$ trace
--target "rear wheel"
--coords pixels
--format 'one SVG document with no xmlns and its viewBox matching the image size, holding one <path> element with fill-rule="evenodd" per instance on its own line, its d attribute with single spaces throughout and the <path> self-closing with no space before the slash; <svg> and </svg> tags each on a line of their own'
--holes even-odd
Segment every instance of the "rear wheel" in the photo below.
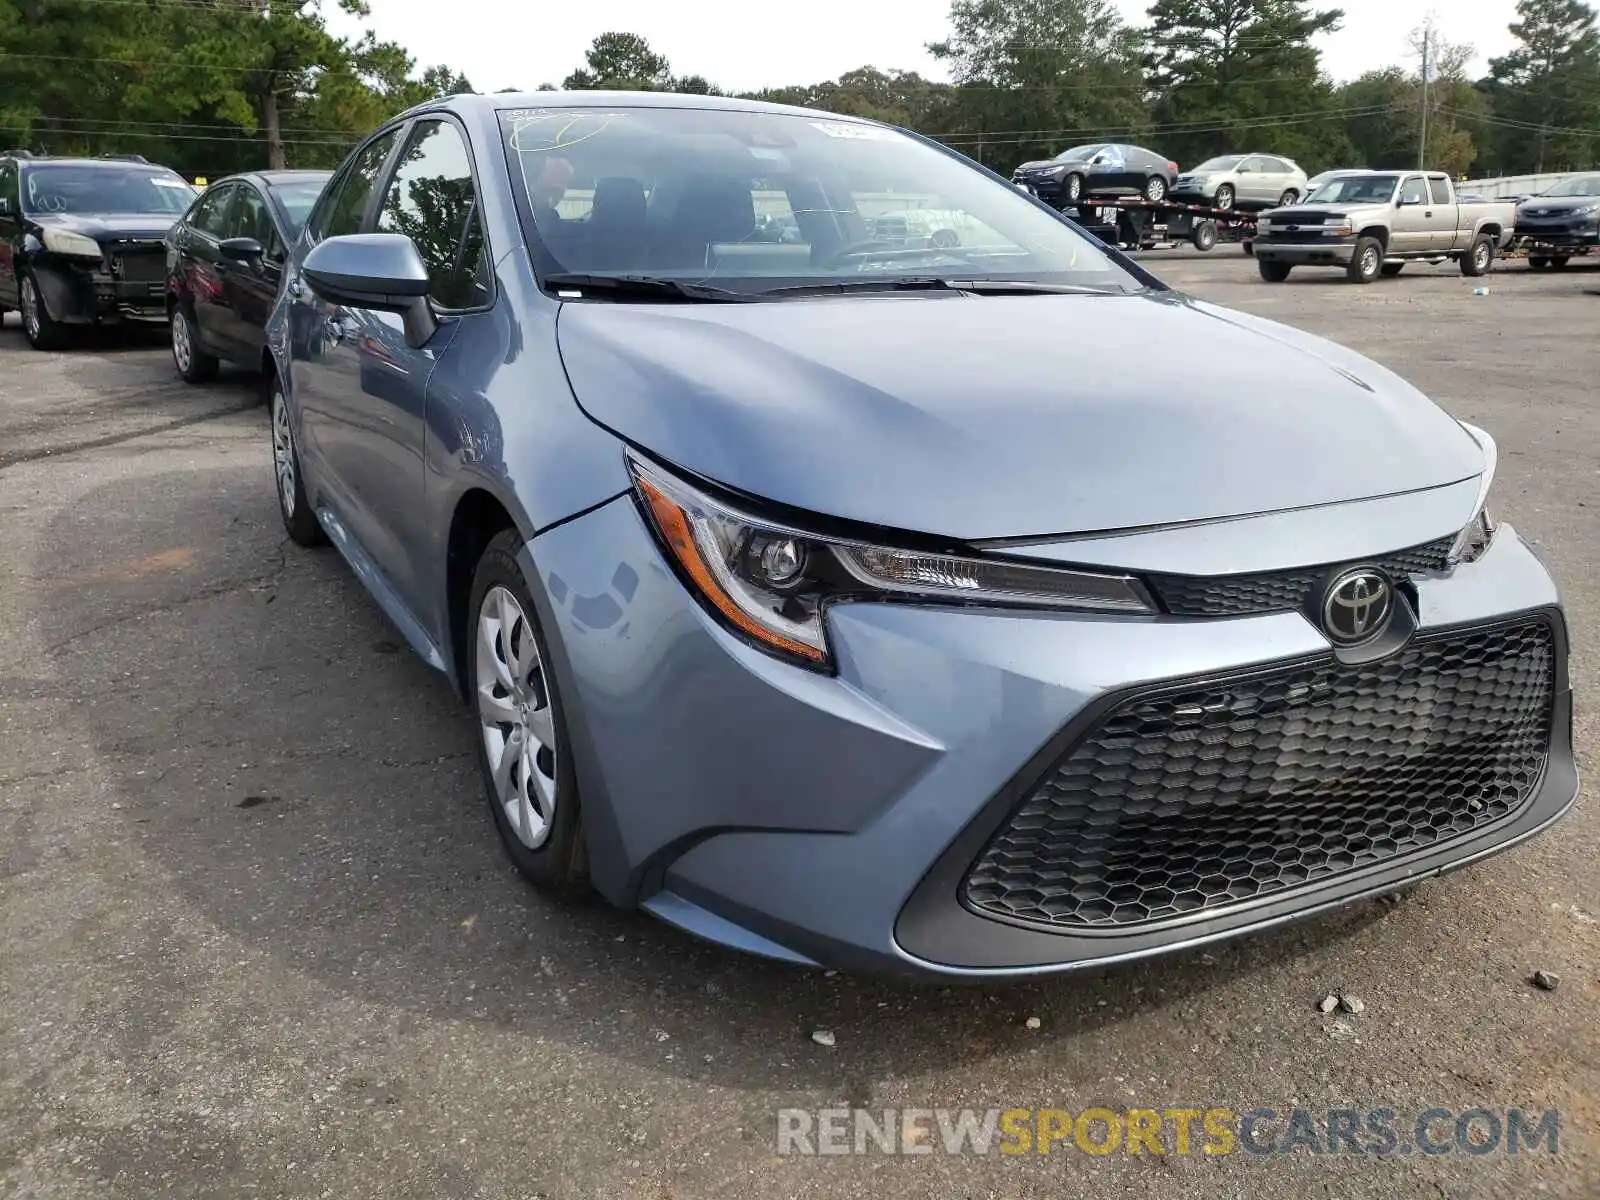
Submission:
<svg viewBox="0 0 1600 1200">
<path fill-rule="evenodd" d="M 930 243 L 933 247 L 946 249 L 960 246 L 960 236 L 952 229 L 938 229 L 930 237 Z"/>
<path fill-rule="evenodd" d="M 1258 267 L 1261 278 L 1265 281 L 1271 283 L 1280 283 L 1285 281 L 1289 278 L 1292 268 L 1291 264 L 1274 261 L 1258 259 Z"/>
<path fill-rule="evenodd" d="M 1540 271 L 1547 269 L 1550 265 L 1550 258 L 1543 256 L 1529 256 L 1528 263 L 1531 270 Z"/>
<path fill-rule="evenodd" d="M 1351 260 L 1347 268 L 1347 277 L 1350 281 L 1363 284 L 1370 283 L 1378 278 L 1383 265 L 1384 253 L 1382 245 L 1376 238 L 1362 237 L 1357 240 L 1354 247 Z"/>
<path fill-rule="evenodd" d="M 1299 198 L 1299 194 L 1295 189 L 1291 188 L 1285 190 L 1280 198 L 1279 205 L 1284 206 L 1295 204 Z"/>
<path fill-rule="evenodd" d="M 469 620 L 473 621 L 468 659 L 470 694 L 479 721 L 478 758 L 487 801 L 506 850 L 520 874 L 540 887 L 567 894 L 584 888 L 587 868 L 571 749 L 547 645 L 516 557 L 521 535 L 510 529 L 492 539 L 476 569 Z"/>
<path fill-rule="evenodd" d="M 1460 271 L 1463 276 L 1476 277 L 1487 274 L 1492 267 L 1495 251 L 1495 242 L 1489 234 L 1481 234 L 1460 258 Z"/>
<path fill-rule="evenodd" d="M 1223 184 L 1217 188 L 1214 198 L 1214 206 L 1221 210 L 1227 210 L 1233 207 L 1236 195 L 1233 185 L 1229 184 Z"/>
<path fill-rule="evenodd" d="M 218 373 L 219 359 L 205 353 L 199 347 L 195 326 L 182 304 L 175 307 L 171 315 L 171 344 L 174 364 L 180 377 L 188 384 L 200 384 L 214 379 Z"/>
<path fill-rule="evenodd" d="M 1203 220 L 1196 224 L 1191 234 L 1191 242 L 1196 249 L 1203 252 L 1208 252 L 1214 247 L 1218 239 L 1217 227 L 1213 221 Z"/>
<path fill-rule="evenodd" d="M 1405 263 L 1401 262 L 1395 262 L 1393 263 L 1386 263 L 1382 266 L 1381 271 L 1382 277 L 1391 278 L 1398 276 L 1404 268 Z"/>
<path fill-rule="evenodd" d="M 69 330 L 50 316 L 32 274 L 22 274 L 19 283 L 20 303 L 24 334 L 30 345 L 36 350 L 49 351 L 63 349 L 69 342 Z"/>
<path fill-rule="evenodd" d="M 1161 176 L 1151 176 L 1147 180 L 1141 193 L 1146 200 L 1159 203 L 1166 198 L 1168 188 L 1166 179 Z"/>
</svg>

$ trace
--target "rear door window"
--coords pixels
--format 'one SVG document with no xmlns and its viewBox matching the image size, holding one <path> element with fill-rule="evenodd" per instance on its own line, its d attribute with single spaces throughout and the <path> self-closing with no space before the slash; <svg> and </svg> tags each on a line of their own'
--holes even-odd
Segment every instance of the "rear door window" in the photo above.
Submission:
<svg viewBox="0 0 1600 1200">
<path fill-rule="evenodd" d="M 1448 182 L 1441 178 L 1431 178 L 1429 181 L 1433 202 L 1441 205 L 1450 203 L 1450 191 Z"/>
</svg>

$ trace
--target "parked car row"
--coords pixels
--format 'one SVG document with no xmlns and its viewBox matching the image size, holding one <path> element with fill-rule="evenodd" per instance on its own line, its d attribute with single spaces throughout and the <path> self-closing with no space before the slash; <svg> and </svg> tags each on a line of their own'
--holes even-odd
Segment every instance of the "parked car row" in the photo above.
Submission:
<svg viewBox="0 0 1600 1200">
<path fill-rule="evenodd" d="M 1075 206 L 1090 198 L 1137 195 L 1156 204 L 1169 198 L 1176 202 L 1206 204 L 1223 210 L 1260 208 L 1293 202 L 1306 194 L 1308 177 L 1296 163 L 1280 155 L 1258 153 L 1226 155 L 1209 159 L 1187 172 L 1158 152 L 1127 144 L 1095 143 L 1068 149 L 1051 159 L 1025 162 L 1014 168 L 1012 182 L 1056 207 Z"/>
</svg>

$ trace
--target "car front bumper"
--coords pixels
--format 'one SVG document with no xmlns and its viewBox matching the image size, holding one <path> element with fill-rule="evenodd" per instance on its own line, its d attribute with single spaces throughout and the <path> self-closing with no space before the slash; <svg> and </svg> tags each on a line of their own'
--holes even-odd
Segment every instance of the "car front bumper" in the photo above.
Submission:
<svg viewBox="0 0 1600 1200">
<path fill-rule="evenodd" d="M 1600 224 L 1591 218 L 1573 220 L 1551 221 L 1518 221 L 1515 227 L 1515 237 L 1540 245 L 1567 248 L 1579 248 L 1600 245 Z"/>
<path fill-rule="evenodd" d="M 982 911 L 964 882 L 995 832 L 1106 708 L 1153 686 L 1331 660 L 1329 642 L 1297 611 L 1226 619 L 1133 618 L 880 603 L 836 605 L 828 618 L 838 675 L 815 674 L 756 651 L 708 617 L 666 565 L 632 499 L 625 496 L 536 538 L 524 565 L 535 578 L 572 740 L 594 882 L 615 903 L 636 904 L 704 938 L 790 961 L 946 977 L 1045 973 L 1131 959 L 1250 931 L 1412 883 L 1516 843 L 1560 817 L 1576 796 L 1565 635 L 1555 587 L 1542 563 L 1507 525 L 1479 561 L 1415 583 L 1418 640 L 1528 614 L 1551 629 L 1550 724 L 1541 773 L 1515 811 L 1460 836 L 1262 896 L 1123 927 L 1052 927 Z"/>
<path fill-rule="evenodd" d="M 88 259 L 80 260 L 52 256 L 35 262 L 32 270 L 48 313 L 57 322 L 73 325 L 115 324 L 122 321 L 163 322 L 167 320 L 164 278 L 124 279 L 106 269 L 104 262 Z"/>
<path fill-rule="evenodd" d="M 1258 237 L 1252 243 L 1256 259 L 1295 265 L 1348 265 L 1353 256 L 1356 238 L 1321 238 L 1317 241 L 1293 242 L 1276 240 L 1270 236 Z"/>
</svg>

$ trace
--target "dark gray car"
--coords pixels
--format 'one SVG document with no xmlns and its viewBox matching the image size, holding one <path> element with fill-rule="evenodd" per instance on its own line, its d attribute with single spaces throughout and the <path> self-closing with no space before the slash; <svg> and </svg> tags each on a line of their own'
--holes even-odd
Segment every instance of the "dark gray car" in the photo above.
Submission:
<svg viewBox="0 0 1600 1200">
<path fill-rule="evenodd" d="M 587 887 L 722 944 L 784 959 L 950 976 L 1059 971 L 1193 945 L 1390 890 L 1512 845 L 1559 818 L 1576 795 L 1565 623 L 1550 574 L 1515 530 L 1490 518 L 1495 445 L 1373 361 L 1290 328 L 1180 296 L 1003 179 L 927 140 L 864 120 L 730 99 L 651 94 L 456 97 L 400 116 L 362 143 L 330 182 L 285 267 L 285 291 L 271 322 L 273 455 L 282 520 L 297 543 L 331 540 L 403 635 L 470 705 L 486 804 L 511 859 L 530 880 L 562 893 Z M 869 223 L 888 197 L 900 208 L 965 214 L 957 246 L 877 240 Z M 792 219 L 799 239 L 755 236 Z"/>
<path fill-rule="evenodd" d="M 1152 201 L 1162 201 L 1180 175 L 1177 164 L 1156 152 L 1132 145 L 1109 143 L 1093 143 L 1068 149 L 1048 160 L 1021 163 L 1013 172 L 1012 181 L 1058 208 L 1076 204 L 1084 198 L 1110 196 L 1141 196 Z"/>
</svg>

